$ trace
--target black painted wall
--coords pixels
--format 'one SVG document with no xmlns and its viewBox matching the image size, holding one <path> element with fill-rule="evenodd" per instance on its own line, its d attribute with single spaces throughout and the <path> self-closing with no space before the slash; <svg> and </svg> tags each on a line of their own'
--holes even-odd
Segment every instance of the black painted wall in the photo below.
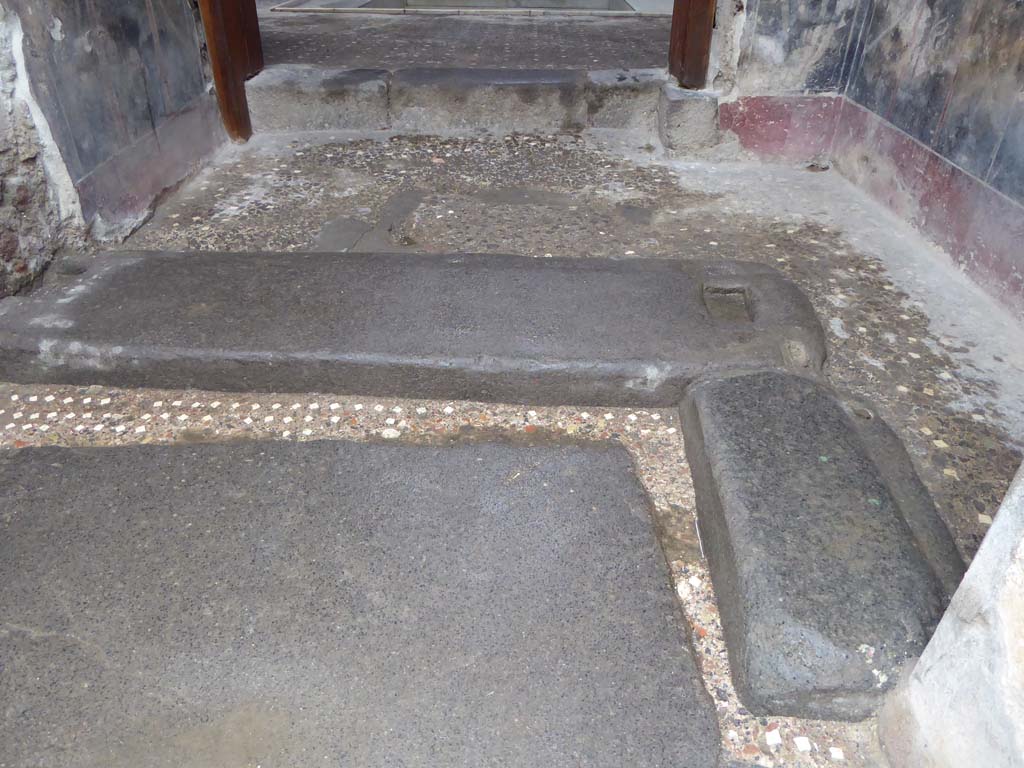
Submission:
<svg viewBox="0 0 1024 768">
<path fill-rule="evenodd" d="M 855 44 L 862 28 L 869 0 L 745 0 L 746 20 L 741 39 L 739 82 L 747 94 L 780 93 L 832 92 L 841 90 L 848 78 Z"/>
<path fill-rule="evenodd" d="M 849 98 L 873 111 L 969 173 L 985 181 L 1008 196 L 1024 204 L 1024 0 L 875 0 L 862 36 L 862 51 L 846 92 Z"/>
<path fill-rule="evenodd" d="M 739 84 L 746 95 L 836 92 L 871 110 L 971 174 L 1024 204 L 1024 0 L 748 0 L 741 44 Z"/>
<path fill-rule="evenodd" d="M 192 0 L 3 0 L 20 18 L 24 36 L 24 50 L 32 91 L 40 105 L 70 173 L 84 199 L 89 194 L 103 198 L 98 204 L 142 206 L 146 191 L 156 186 L 152 179 L 141 185 L 129 202 L 109 199 L 118 185 L 133 187 L 133 178 L 147 173 L 146 155 L 161 155 L 152 160 L 153 172 L 167 173 L 174 164 L 166 159 L 159 130 L 172 118 L 187 112 L 209 98 L 196 13 Z M 168 186 L 179 179 L 167 179 Z"/>
</svg>

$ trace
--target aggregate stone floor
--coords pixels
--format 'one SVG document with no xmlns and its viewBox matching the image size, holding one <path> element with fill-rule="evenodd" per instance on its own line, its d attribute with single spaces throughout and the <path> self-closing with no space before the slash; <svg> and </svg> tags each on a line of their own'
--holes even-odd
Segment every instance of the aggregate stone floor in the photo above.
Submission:
<svg viewBox="0 0 1024 768">
<path fill-rule="evenodd" d="M 125 248 L 279 250 L 327 249 L 516 252 L 536 256 L 670 258 L 729 256 L 769 263 L 793 278 L 809 295 L 826 329 L 831 353 L 826 372 L 834 385 L 870 402 L 902 436 L 966 557 L 973 555 L 1021 458 L 1024 417 L 1024 340 L 1019 329 L 913 233 L 834 174 L 741 162 L 712 164 L 669 161 L 651 149 L 598 136 L 491 139 L 376 138 L 312 135 L 304 137 L 261 137 L 244 147 L 231 147 L 208 169 L 168 198 Z M 694 530 L 694 500 L 675 412 L 525 407 L 330 396 L 259 396 L 0 385 L 0 447 L 220 439 L 242 434 L 296 440 L 328 437 L 434 441 L 496 432 L 528 439 L 542 432 L 620 441 L 632 452 L 655 505 L 659 532 L 690 627 L 707 688 L 716 701 L 725 752 L 740 766 L 876 765 L 871 722 L 853 725 L 749 716 L 732 691 L 715 602 Z"/>
<path fill-rule="evenodd" d="M 234 148 L 163 204 L 153 219 L 125 244 L 129 248 L 233 250 L 325 250 L 514 253 L 533 256 L 648 258 L 730 257 L 767 263 L 791 277 L 810 297 L 825 328 L 830 350 L 827 372 L 832 384 L 872 403 L 904 438 L 967 558 L 973 555 L 1020 461 L 1024 430 L 1024 348 L 1022 331 L 953 270 L 942 271 L 942 253 L 935 252 L 835 174 L 746 163 L 702 164 L 665 161 L 640 148 L 626 148 L 593 138 L 517 137 L 500 140 L 409 138 L 335 140 L 319 133 L 305 138 L 263 137 L 243 148 Z M 914 284 L 926 272 L 936 274 L 946 294 L 929 295 L 935 286 Z"/>
<path fill-rule="evenodd" d="M 669 17 L 616 18 L 612 17 L 556 17 L 464 16 L 264 13 L 259 17 L 267 64 L 312 64 L 330 67 L 396 69 L 410 67 L 469 67 L 527 69 L 581 69 L 588 70 L 661 67 L 666 65 L 670 25 Z"/>
</svg>

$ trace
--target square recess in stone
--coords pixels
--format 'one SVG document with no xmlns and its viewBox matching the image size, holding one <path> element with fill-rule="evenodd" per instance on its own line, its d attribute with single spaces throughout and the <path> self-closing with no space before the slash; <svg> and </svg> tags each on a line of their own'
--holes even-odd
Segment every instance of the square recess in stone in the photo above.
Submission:
<svg viewBox="0 0 1024 768">
<path fill-rule="evenodd" d="M 716 764 L 719 738 L 712 704 L 702 685 L 652 527 L 648 503 L 627 451 L 614 446 L 477 444 L 446 446 L 282 441 L 117 448 L 42 448 L 0 452 L 0 697 L 8 714 L 0 720 L 0 764 L 112 768 L 147 766 L 663 766 L 704 768 Z"/>
</svg>

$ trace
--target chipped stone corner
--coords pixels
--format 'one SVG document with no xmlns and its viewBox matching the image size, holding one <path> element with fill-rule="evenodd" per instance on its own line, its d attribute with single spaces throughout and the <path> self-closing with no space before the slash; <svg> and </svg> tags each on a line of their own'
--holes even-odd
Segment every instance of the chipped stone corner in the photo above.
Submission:
<svg viewBox="0 0 1024 768">
<path fill-rule="evenodd" d="M 664 147 L 671 151 L 699 151 L 715 145 L 719 140 L 718 111 L 718 96 L 712 92 L 686 90 L 672 83 L 666 83 L 662 88 L 658 112 L 659 137 Z"/>
<path fill-rule="evenodd" d="M 81 245 L 85 238 L 84 222 L 77 192 L 42 111 L 31 90 L 24 55 L 21 23 L 16 14 L 0 6 L 0 297 L 14 293 L 30 284 L 62 249 Z M 62 25 L 55 19 L 50 28 L 51 35 L 62 35 Z"/>
</svg>

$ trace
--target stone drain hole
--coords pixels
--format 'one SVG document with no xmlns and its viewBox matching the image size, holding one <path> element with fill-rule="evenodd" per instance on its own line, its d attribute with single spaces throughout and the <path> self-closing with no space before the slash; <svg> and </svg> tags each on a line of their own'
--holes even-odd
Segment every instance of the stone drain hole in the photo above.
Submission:
<svg viewBox="0 0 1024 768">
<path fill-rule="evenodd" d="M 740 287 L 732 287 L 714 286 L 704 284 L 702 288 L 703 302 L 710 316 L 714 320 L 726 322 L 753 322 L 753 314 L 746 288 Z"/>
</svg>

